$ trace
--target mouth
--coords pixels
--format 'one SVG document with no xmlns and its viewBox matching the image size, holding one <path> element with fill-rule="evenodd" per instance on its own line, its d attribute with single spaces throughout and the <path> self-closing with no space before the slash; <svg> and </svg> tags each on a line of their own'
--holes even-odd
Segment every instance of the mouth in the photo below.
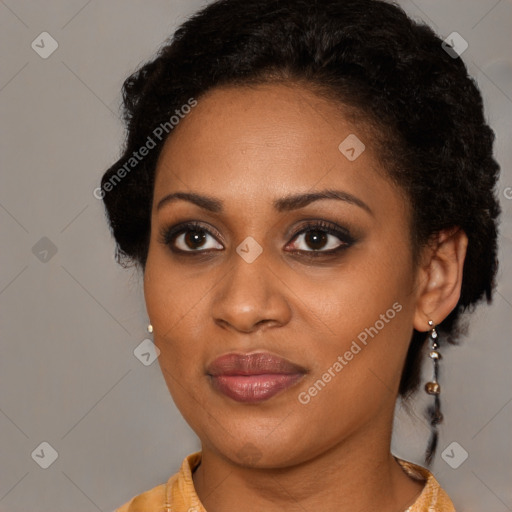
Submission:
<svg viewBox="0 0 512 512">
<path fill-rule="evenodd" d="M 255 403 L 267 400 L 301 380 L 307 372 L 306 369 L 285 359 L 269 353 L 258 353 L 244 354 L 230 353 L 217 358 L 207 369 L 207 374 L 214 390 L 238 402 Z"/>
</svg>

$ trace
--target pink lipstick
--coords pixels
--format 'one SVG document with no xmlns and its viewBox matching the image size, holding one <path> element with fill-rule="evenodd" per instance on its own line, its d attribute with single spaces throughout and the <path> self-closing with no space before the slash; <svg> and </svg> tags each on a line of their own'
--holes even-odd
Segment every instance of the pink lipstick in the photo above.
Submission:
<svg viewBox="0 0 512 512">
<path fill-rule="evenodd" d="M 211 378 L 211 383 L 215 390 L 239 402 L 252 403 L 268 400 L 281 391 L 290 387 L 300 380 L 308 372 L 303 367 L 296 365 L 285 359 L 269 353 L 259 353 L 243 354 L 231 353 L 219 357 L 208 366 L 207 373 Z"/>
</svg>

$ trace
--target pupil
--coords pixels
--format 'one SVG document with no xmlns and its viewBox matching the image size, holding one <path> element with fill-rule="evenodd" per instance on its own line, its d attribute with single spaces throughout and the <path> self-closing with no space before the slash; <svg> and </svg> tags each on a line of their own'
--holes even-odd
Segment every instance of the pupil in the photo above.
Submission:
<svg viewBox="0 0 512 512">
<path fill-rule="evenodd" d="M 196 245 L 200 245 L 204 242 L 205 238 L 205 233 L 201 231 L 190 231 L 186 234 L 185 239 L 185 243 L 191 248 L 196 248 Z"/>
<path fill-rule="evenodd" d="M 306 236 L 306 243 L 314 249 L 318 249 L 322 248 L 325 243 L 327 239 L 327 234 L 321 231 L 310 231 Z"/>
</svg>

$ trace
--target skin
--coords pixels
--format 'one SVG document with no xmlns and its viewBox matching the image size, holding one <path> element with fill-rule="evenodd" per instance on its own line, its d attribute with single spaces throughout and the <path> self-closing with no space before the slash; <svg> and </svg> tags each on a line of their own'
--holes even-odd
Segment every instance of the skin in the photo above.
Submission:
<svg viewBox="0 0 512 512">
<path fill-rule="evenodd" d="M 145 299 L 164 378 L 177 407 L 201 440 L 203 458 L 192 478 L 199 497 L 208 512 L 232 511 L 377 510 L 395 512 L 406 509 L 419 496 L 424 484 L 407 477 L 390 452 L 392 418 L 402 369 L 413 328 L 427 332 L 429 318 L 438 325 L 458 303 L 467 236 L 457 229 L 440 233 L 422 251 L 418 265 L 413 264 L 409 225 L 410 208 L 401 189 L 389 180 L 376 152 L 369 127 L 344 114 L 341 106 L 302 86 L 291 84 L 267 84 L 250 87 L 221 87 L 208 92 L 172 133 L 160 154 L 155 182 L 149 251 L 144 276 Z M 302 380 L 265 402 L 243 405 L 213 390 L 205 367 L 223 353 L 269 351 L 308 369 Z M 366 328 L 372 326 L 397 302 L 403 307 L 307 405 L 299 402 L 298 395 L 311 387 Z M 309 254 L 338 246 L 342 241 L 330 233 L 324 245 L 314 246 L 305 234 L 294 236 L 307 220 L 325 220 L 347 228 L 356 241 L 336 255 L 313 258 Z M 278 212 L 271 204 L 276 198 L 325 189 L 343 190 L 364 202 L 371 211 L 347 201 L 322 199 L 295 210 Z M 211 232 L 202 243 L 187 245 L 183 234 L 174 240 L 174 246 L 190 252 L 180 256 L 162 242 L 160 232 L 166 228 L 192 219 Z M 157 206 L 166 195 L 176 192 L 196 193 L 216 198 L 224 203 L 223 211 L 211 212 L 183 199 Z M 348 161 L 337 146 L 350 134 L 356 134 L 367 148 L 355 161 Z M 235 250 L 250 235 L 263 251 L 252 263 L 247 263 Z M 257 456 L 243 455 L 250 448 Z"/>
</svg>

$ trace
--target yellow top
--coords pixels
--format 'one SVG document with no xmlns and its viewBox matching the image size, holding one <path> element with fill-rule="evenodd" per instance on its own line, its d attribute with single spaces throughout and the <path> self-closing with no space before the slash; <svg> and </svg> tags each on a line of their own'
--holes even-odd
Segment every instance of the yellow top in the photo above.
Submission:
<svg viewBox="0 0 512 512">
<path fill-rule="evenodd" d="M 201 450 L 187 456 L 183 461 L 179 472 L 170 477 L 167 483 L 159 485 L 154 488 L 134 497 L 114 512 L 207 512 L 200 501 L 193 484 L 192 473 L 199 464 L 201 459 Z M 426 469 L 415 464 L 397 459 L 407 474 L 413 478 L 425 481 L 425 485 L 422 492 L 413 505 L 403 512 L 456 512 L 450 499 L 440 486 L 432 474 Z"/>
</svg>

